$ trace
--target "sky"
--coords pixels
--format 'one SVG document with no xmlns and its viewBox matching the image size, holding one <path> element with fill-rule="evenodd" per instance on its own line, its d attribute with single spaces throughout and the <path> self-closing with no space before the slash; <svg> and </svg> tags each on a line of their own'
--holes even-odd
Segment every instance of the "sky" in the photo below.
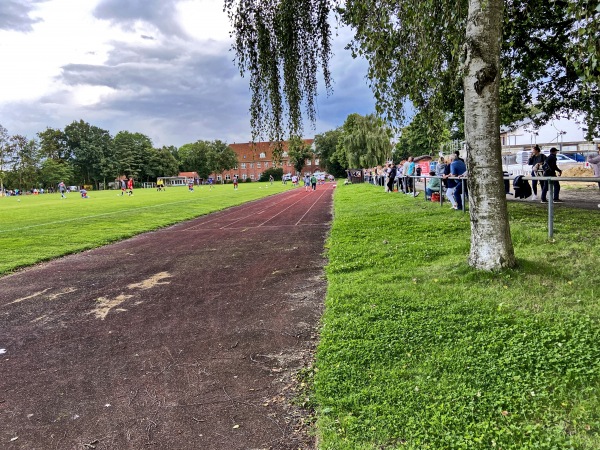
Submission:
<svg viewBox="0 0 600 450">
<path fill-rule="evenodd" d="M 21 134 L 31 139 L 48 127 L 63 129 L 72 122 L 82 120 L 116 135 L 119 131 L 140 132 L 151 138 L 155 147 L 181 145 L 199 140 L 220 140 L 230 143 L 251 141 L 249 108 L 250 102 L 249 80 L 240 76 L 231 50 L 230 25 L 221 0 L 0 0 L 0 124 L 8 130 L 9 135 Z M 350 113 L 368 114 L 374 112 L 374 98 L 366 82 L 367 63 L 363 60 L 353 59 L 344 47 L 351 38 L 350 30 L 341 30 L 334 40 L 331 70 L 334 81 L 332 95 L 320 94 L 317 103 L 317 120 L 313 128 L 309 123 L 304 130 L 305 139 L 340 126 Z"/>
</svg>

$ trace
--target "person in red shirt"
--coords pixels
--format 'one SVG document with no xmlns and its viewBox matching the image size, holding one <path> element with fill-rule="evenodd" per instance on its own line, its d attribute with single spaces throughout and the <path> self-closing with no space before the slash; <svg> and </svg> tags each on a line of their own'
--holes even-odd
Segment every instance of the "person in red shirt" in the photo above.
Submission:
<svg viewBox="0 0 600 450">
<path fill-rule="evenodd" d="M 128 195 L 130 196 L 133 195 L 133 179 L 131 178 L 129 178 L 127 182 Z"/>
</svg>

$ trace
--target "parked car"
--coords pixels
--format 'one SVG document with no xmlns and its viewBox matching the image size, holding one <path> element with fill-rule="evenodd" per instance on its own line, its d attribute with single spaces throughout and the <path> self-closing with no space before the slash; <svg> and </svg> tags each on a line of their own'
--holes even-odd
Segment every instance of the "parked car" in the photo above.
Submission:
<svg viewBox="0 0 600 450">
<path fill-rule="evenodd" d="M 516 163 L 519 164 L 527 165 L 528 160 L 531 154 L 531 151 L 519 151 L 516 155 Z M 557 161 L 560 165 L 561 162 L 568 163 L 578 162 L 580 160 L 578 158 L 569 156 L 561 153 L 557 153 Z M 541 152 L 547 156 L 550 154 L 548 149 Z M 581 162 L 586 161 L 584 157 Z"/>
<path fill-rule="evenodd" d="M 518 152 L 517 157 L 517 164 L 510 164 L 504 166 L 506 171 L 511 175 L 530 175 L 532 170 L 532 166 L 527 164 L 529 156 L 525 157 L 521 154 L 528 154 L 531 152 L 524 151 L 522 152 Z M 556 156 L 557 158 L 557 164 L 559 168 L 563 170 L 567 169 L 571 167 L 583 167 L 583 163 L 578 162 L 575 160 L 563 154 L 558 153 Z M 522 163 L 519 161 L 525 161 Z"/>
</svg>

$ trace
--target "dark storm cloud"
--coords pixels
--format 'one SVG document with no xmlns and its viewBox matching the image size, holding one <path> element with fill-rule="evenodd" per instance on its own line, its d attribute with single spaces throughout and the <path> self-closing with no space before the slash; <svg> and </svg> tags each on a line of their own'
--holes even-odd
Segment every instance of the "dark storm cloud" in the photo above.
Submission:
<svg viewBox="0 0 600 450">
<path fill-rule="evenodd" d="M 164 138 L 160 139 L 161 145 L 179 145 L 201 139 L 241 140 L 243 135 L 247 141 L 249 137 L 249 126 L 248 113 L 249 99 L 247 81 L 241 78 L 237 69 L 231 60 L 231 54 L 226 51 L 216 55 L 206 55 L 168 45 L 159 46 L 151 49 L 122 44 L 111 52 L 106 65 L 92 65 L 72 64 L 62 67 L 61 81 L 69 86 L 87 85 L 92 86 L 104 86 L 114 89 L 115 95 L 108 96 L 99 103 L 87 108 L 88 115 L 104 115 L 106 120 L 122 124 L 118 130 L 110 129 L 113 134 L 122 129 L 142 132 L 151 136 L 159 128 L 174 140 L 163 142 Z M 66 92 L 61 92 L 44 98 L 46 104 L 61 103 Z M 147 129 L 131 129 L 131 121 L 147 125 Z M 106 114 L 110 111 L 113 117 Z"/>
<path fill-rule="evenodd" d="M 63 66 L 57 81 L 65 86 L 63 90 L 47 95 L 34 104 L 25 103 L 0 105 L 0 117 L 10 117 L 9 123 L 4 124 L 12 134 L 18 132 L 32 137 L 46 127 L 63 128 L 75 120 L 82 120 L 109 131 L 113 136 L 123 130 L 142 133 L 150 137 L 156 146 L 169 145 L 179 146 L 199 139 L 208 140 L 220 139 L 229 143 L 250 141 L 251 137 L 249 108 L 250 104 L 249 79 L 241 77 L 226 43 L 211 41 L 196 42 L 193 46 L 179 39 L 162 38 L 155 40 L 144 40 L 137 43 L 110 42 L 111 49 L 103 65 L 70 64 Z M 341 126 L 348 115 L 355 112 L 364 115 L 374 111 L 373 97 L 364 78 L 367 69 L 365 61 L 351 59 L 343 47 L 346 43 L 338 39 L 331 65 L 334 82 L 334 94 L 328 97 L 322 91 L 317 100 L 317 122 L 314 127 L 309 122 L 305 123 L 304 136 L 309 137 Z M 77 92 L 81 86 L 108 87 L 112 89 L 95 103 L 81 106 L 73 95 L 71 87 Z M 88 90 L 81 95 L 91 95 Z"/>
<path fill-rule="evenodd" d="M 182 37 L 186 34 L 181 28 L 176 19 L 176 5 L 181 0 L 102 0 L 93 11 L 93 15 L 97 18 L 109 21 L 122 26 L 127 29 L 132 29 L 136 21 L 140 20 L 152 24 L 164 34 L 168 36 L 177 36 Z"/>
<path fill-rule="evenodd" d="M 35 9 L 37 4 L 44 2 L 48 0 L 0 0 L 0 29 L 22 32 L 29 32 L 33 30 L 32 25 L 42 20 L 40 19 L 30 17 L 30 13 Z"/>
</svg>

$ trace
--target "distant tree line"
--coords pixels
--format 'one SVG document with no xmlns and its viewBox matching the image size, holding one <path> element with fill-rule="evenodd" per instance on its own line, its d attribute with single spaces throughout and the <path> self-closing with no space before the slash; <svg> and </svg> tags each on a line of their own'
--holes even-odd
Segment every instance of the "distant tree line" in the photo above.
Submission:
<svg viewBox="0 0 600 450">
<path fill-rule="evenodd" d="M 22 190 L 55 186 L 61 181 L 74 185 L 93 185 L 96 189 L 122 176 L 131 177 L 138 182 L 151 182 L 162 176 L 175 176 L 181 171 L 196 171 L 201 178 L 206 178 L 212 173 L 219 173 L 237 166 L 237 155 L 227 144 L 218 140 L 212 141 L 198 141 L 178 147 L 172 146 L 154 147 L 150 138 L 144 134 L 120 131 L 114 137 L 107 131 L 81 120 L 67 125 L 64 130 L 51 128 L 38 133 L 34 140 L 21 135 L 10 135 L 7 129 L 0 124 L 0 189 L 5 187 Z"/>
</svg>

